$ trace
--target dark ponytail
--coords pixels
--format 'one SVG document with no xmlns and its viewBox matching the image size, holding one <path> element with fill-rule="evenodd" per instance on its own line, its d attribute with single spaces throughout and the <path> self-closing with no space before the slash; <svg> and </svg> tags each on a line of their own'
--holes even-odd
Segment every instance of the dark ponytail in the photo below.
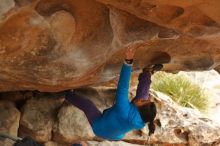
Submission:
<svg viewBox="0 0 220 146">
<path fill-rule="evenodd" d="M 148 125 L 149 133 L 148 134 L 149 136 L 154 133 L 155 129 L 155 125 L 153 121 L 149 122 Z"/>
<path fill-rule="evenodd" d="M 138 107 L 139 111 L 140 114 L 143 121 L 143 122 L 147 123 L 148 122 L 150 123 L 148 123 L 149 135 L 153 134 L 155 130 L 154 119 L 156 116 L 157 111 L 156 108 L 156 104 L 155 106 L 154 102 L 149 102 L 151 103 L 148 103 L 140 107 Z"/>
</svg>

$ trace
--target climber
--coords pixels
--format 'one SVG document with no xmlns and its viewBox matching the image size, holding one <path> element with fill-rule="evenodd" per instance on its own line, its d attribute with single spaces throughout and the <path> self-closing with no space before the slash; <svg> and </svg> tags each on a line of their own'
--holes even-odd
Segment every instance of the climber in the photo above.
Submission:
<svg viewBox="0 0 220 146">
<path fill-rule="evenodd" d="M 128 46 L 125 53 L 125 60 L 121 70 L 120 76 L 116 92 L 116 100 L 113 106 L 105 110 L 101 113 L 97 108 L 90 100 L 83 97 L 74 93 L 74 90 L 70 90 L 66 91 L 65 96 L 66 100 L 83 111 L 85 114 L 93 130 L 96 135 L 105 139 L 112 140 L 121 140 L 128 131 L 142 129 L 147 122 L 149 130 L 149 135 L 153 134 L 155 129 L 154 120 L 156 113 L 156 107 L 154 103 L 148 100 L 150 84 L 151 84 L 151 74 L 160 69 L 164 66 L 160 64 L 155 65 L 152 67 L 148 67 L 144 68 L 142 72 L 139 76 L 139 80 L 138 87 L 136 93 L 136 97 L 130 102 L 128 98 L 129 86 L 130 79 L 133 61 L 134 54 L 136 49 L 137 49 L 138 45 L 131 45 L 134 47 Z"/>
</svg>

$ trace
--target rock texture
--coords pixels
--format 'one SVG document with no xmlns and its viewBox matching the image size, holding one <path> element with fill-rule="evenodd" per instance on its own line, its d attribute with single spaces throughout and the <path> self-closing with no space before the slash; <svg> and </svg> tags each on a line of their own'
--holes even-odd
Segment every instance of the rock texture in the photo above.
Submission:
<svg viewBox="0 0 220 146">
<path fill-rule="evenodd" d="M 14 136 L 16 137 L 18 133 L 19 123 L 20 118 L 20 114 L 19 110 L 15 107 L 14 103 L 13 103 L 9 101 L 5 101 L 1 100 L 0 103 L 0 133 L 6 134 L 9 135 Z M 8 139 L 1 139 L 0 137 L 0 145 L 3 146 L 11 146 L 13 143 L 14 142 Z"/>
<path fill-rule="evenodd" d="M 101 142 L 90 141 L 86 142 L 88 143 L 88 146 L 142 146 L 140 145 L 127 143 L 122 141 L 116 142 L 105 141 Z"/>
<path fill-rule="evenodd" d="M 195 110 L 196 109 L 184 108 L 182 107 L 173 102 L 170 98 L 160 93 L 156 93 L 155 100 L 158 104 L 158 106 L 157 106 L 159 110 L 158 117 L 160 119 L 162 126 L 159 130 L 158 128 L 156 132 L 150 139 L 150 141 L 162 141 L 165 143 L 173 143 L 175 140 L 175 143 L 183 144 L 187 144 L 191 146 L 196 146 L 207 145 L 218 146 L 220 143 L 220 134 L 219 130 L 220 128 L 218 123 L 213 121 L 208 118 L 203 114 Z"/>
<path fill-rule="evenodd" d="M 51 141 L 50 141 L 46 143 L 45 142 L 45 146 L 67 146 L 65 144 L 61 144 Z"/>
<path fill-rule="evenodd" d="M 19 132 L 19 136 L 23 137 L 28 136 L 30 136 L 40 142 L 45 142 L 49 141 L 52 137 L 52 133 L 53 125 L 55 121 L 56 117 L 56 113 L 58 109 L 61 105 L 63 101 L 62 99 L 44 98 L 37 98 L 35 99 L 31 99 L 27 101 L 22 110 L 23 111 L 21 116 Z"/>
<path fill-rule="evenodd" d="M 92 141 L 89 141 L 81 143 L 82 145 L 83 146 L 144 146 L 142 145 L 132 144 L 121 141 L 117 142 L 104 141 L 102 142 Z M 66 146 L 61 144 L 59 144 L 51 141 L 49 142 L 48 142 L 44 145 L 47 146 Z"/>
<path fill-rule="evenodd" d="M 75 88 L 87 85 L 97 84 L 111 80 L 119 73 L 119 69 L 123 59 L 124 48 L 128 43 L 143 40 L 143 46 L 138 49 L 135 58 L 135 70 L 145 65 L 155 63 L 166 63 L 164 70 L 170 71 L 189 70 L 207 70 L 218 67 L 220 60 L 219 36 L 220 28 L 220 2 L 217 0 L 189 1 L 167 0 L 81 0 L 2 0 L 0 4 L 0 91 L 24 90 L 59 91 L 71 88 Z"/>
<path fill-rule="evenodd" d="M 20 112 L 15 107 L 13 103 L 0 100 L 0 130 L 15 136 L 23 137 L 28 135 L 40 142 L 45 143 L 46 146 L 60 146 L 69 145 L 76 142 L 83 141 L 95 141 L 93 142 L 87 142 L 93 146 L 112 145 L 128 145 L 127 143 L 121 142 L 112 143 L 99 138 L 95 137 L 89 124 L 83 112 L 63 101 L 62 97 L 57 98 L 53 97 L 46 97 L 42 94 L 40 98 L 38 94 L 32 94 L 35 96 L 29 99 L 28 99 L 21 109 L 21 120 L 20 117 Z M 172 101 L 169 97 L 157 92 L 152 91 L 151 100 L 156 101 L 158 112 L 157 118 L 159 118 L 161 122 L 161 126 L 157 126 L 154 135 L 152 135 L 148 142 L 148 128 L 146 127 L 140 131 L 133 131 L 127 134 L 123 140 L 129 143 L 144 145 L 169 146 L 216 146 L 220 145 L 220 129 L 219 124 L 211 120 L 197 110 L 181 107 Z M 85 88 L 74 91 L 79 94 L 88 98 L 91 98 L 101 111 L 106 108 L 111 106 L 113 100 L 113 94 L 116 92 L 111 88 L 94 87 L 92 88 Z M 133 95 L 135 91 L 135 87 L 130 89 Z M 7 144 L 5 141 L 0 141 L 1 145 Z M 12 144 L 7 142 L 8 146 L 12 146 Z M 17 134 L 18 126 L 19 128 L 19 133 Z M 100 144 L 96 141 L 102 142 Z"/>
<path fill-rule="evenodd" d="M 83 112 L 76 108 L 71 105 L 67 106 L 65 106 L 60 109 L 58 115 L 58 119 L 56 124 L 54 127 L 53 131 L 54 135 L 53 140 L 62 143 L 72 143 L 81 139 L 93 139 L 94 137 L 94 135 L 90 126 Z"/>
</svg>

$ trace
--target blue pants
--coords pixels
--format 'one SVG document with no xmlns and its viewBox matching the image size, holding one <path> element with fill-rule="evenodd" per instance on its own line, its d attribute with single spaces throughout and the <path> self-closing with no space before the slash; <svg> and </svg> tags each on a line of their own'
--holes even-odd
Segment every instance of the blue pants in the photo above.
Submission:
<svg viewBox="0 0 220 146">
<path fill-rule="evenodd" d="M 65 97 L 65 99 L 78 108 L 84 112 L 91 126 L 93 122 L 97 117 L 98 117 L 102 115 L 101 111 L 95 106 L 93 102 L 92 102 L 88 99 L 85 98 L 70 91 L 67 91 Z M 142 98 L 147 99 L 149 95 L 149 91 L 151 82 L 151 74 L 147 72 L 144 72 L 140 74 L 138 79 L 139 81 L 137 89 L 135 98 Z"/>
</svg>

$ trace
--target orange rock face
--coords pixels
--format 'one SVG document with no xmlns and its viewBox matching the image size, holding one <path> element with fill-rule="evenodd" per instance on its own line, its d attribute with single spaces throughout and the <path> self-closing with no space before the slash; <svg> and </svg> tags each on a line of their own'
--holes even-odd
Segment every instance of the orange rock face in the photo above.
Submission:
<svg viewBox="0 0 220 146">
<path fill-rule="evenodd" d="M 202 1 L 198 0 L 190 1 L 167 0 L 77 0 L 3 0 L 0 4 L 0 91 L 24 90 L 57 91 L 106 82 L 114 78 L 119 73 L 123 58 L 124 47 L 130 42 L 142 40 L 145 44 L 137 50 L 135 57 L 134 69 L 139 69 L 146 65 L 157 63 L 166 63 L 164 69 L 167 71 L 192 70 L 206 70 L 214 68 L 218 66 L 220 61 L 220 50 L 219 46 L 220 32 L 220 1 L 216 0 L 206 0 Z"/>
</svg>

